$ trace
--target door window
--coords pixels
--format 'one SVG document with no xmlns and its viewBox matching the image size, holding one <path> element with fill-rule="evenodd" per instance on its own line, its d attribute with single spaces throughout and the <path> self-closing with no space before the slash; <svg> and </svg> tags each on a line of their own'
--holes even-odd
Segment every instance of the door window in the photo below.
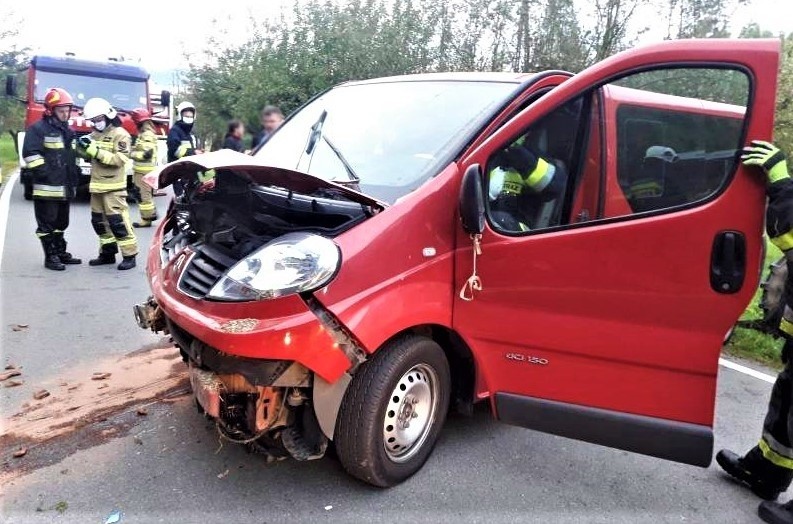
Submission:
<svg viewBox="0 0 793 524">
<path fill-rule="evenodd" d="M 558 108 L 522 131 L 493 153 L 486 164 L 487 196 L 487 214 L 491 226 L 501 233 L 516 235 L 567 225 L 650 212 L 668 211 L 706 201 L 727 185 L 737 165 L 737 153 L 742 145 L 750 83 L 745 73 L 731 69 L 675 68 L 635 73 L 578 97 Z"/>
</svg>

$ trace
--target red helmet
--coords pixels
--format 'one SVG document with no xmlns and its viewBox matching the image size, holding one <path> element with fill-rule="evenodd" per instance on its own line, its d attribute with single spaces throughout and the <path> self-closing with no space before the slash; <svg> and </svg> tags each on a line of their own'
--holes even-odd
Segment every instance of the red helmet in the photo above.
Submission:
<svg viewBox="0 0 793 524">
<path fill-rule="evenodd" d="M 137 108 L 129 112 L 130 117 L 137 126 L 144 122 L 152 119 L 151 115 L 147 109 L 143 108 Z"/>
<path fill-rule="evenodd" d="M 62 88 L 50 88 L 46 93 L 44 97 L 44 104 L 47 114 L 51 114 L 54 108 L 60 106 L 69 106 L 73 105 L 73 100 L 70 94 Z"/>
</svg>

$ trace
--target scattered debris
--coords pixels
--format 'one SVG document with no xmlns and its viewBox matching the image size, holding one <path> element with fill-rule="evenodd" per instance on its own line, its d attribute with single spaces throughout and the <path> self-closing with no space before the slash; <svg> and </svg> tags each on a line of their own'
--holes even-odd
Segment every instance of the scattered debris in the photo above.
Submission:
<svg viewBox="0 0 793 524">
<path fill-rule="evenodd" d="M 55 509 L 58 513 L 62 514 L 66 512 L 68 508 L 68 503 L 65 501 L 60 501 L 54 505 L 53 509 Z"/>
<path fill-rule="evenodd" d="M 108 436 L 113 434 L 117 432 L 116 428 L 109 428 L 101 431 L 101 435 L 104 436 Z"/>
<path fill-rule="evenodd" d="M 4 369 L 7 370 L 17 369 L 15 368 L 17 367 L 13 364 L 7 364 Z"/>
<path fill-rule="evenodd" d="M 69 470 L 68 468 L 64 469 L 59 472 L 64 475 L 68 474 Z"/>
<path fill-rule="evenodd" d="M 117 510 L 116 510 L 107 517 L 104 524 L 115 524 L 121 521 L 121 512 Z"/>
<path fill-rule="evenodd" d="M 19 449 L 13 453 L 13 457 L 16 458 L 20 458 L 26 455 L 27 453 L 27 448 L 21 448 Z"/>
<path fill-rule="evenodd" d="M 143 443 L 142 439 L 138 436 L 134 436 L 133 439 L 133 440 L 136 444 L 143 445 Z"/>
<path fill-rule="evenodd" d="M 329 511 L 334 507 L 331 505 L 327 505 L 323 508 L 327 511 Z"/>
<path fill-rule="evenodd" d="M 24 384 L 24 381 L 11 380 L 7 382 L 2 385 L 7 388 L 8 388 L 20 386 Z"/>
<path fill-rule="evenodd" d="M 36 400 L 40 400 L 50 396 L 50 392 L 45 389 L 43 389 L 38 391 L 33 394 L 33 398 Z"/>
<path fill-rule="evenodd" d="M 109 387 L 109 384 L 105 383 L 97 387 L 97 389 L 104 389 Z"/>
<path fill-rule="evenodd" d="M 226 477 L 229 473 L 229 469 L 226 469 L 226 470 L 219 474 L 217 476 L 218 479 L 222 479 Z"/>
<path fill-rule="evenodd" d="M 16 324 L 12 326 L 12 330 L 16 332 L 18 332 L 28 328 L 30 326 L 27 324 Z"/>
<path fill-rule="evenodd" d="M 20 376 L 22 372 L 16 369 L 13 369 L 0 374 L 0 382 L 4 381 L 16 376 Z"/>
<path fill-rule="evenodd" d="M 138 408 L 136 412 L 138 416 L 144 416 L 148 415 L 148 411 L 144 408 Z"/>
<path fill-rule="evenodd" d="M 110 377 L 112 373 L 106 372 L 94 372 L 91 378 L 93 380 L 104 380 Z"/>
</svg>

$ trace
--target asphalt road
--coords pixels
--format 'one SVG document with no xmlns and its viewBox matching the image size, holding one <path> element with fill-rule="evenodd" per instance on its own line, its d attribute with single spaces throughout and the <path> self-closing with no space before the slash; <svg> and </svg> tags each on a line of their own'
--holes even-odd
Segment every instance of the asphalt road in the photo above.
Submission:
<svg viewBox="0 0 793 524">
<path fill-rule="evenodd" d="M 11 443 L 0 451 L 3 470 L 19 472 L 0 489 L 0 521 L 11 523 L 44 522 L 103 523 L 114 510 L 121 511 L 121 523 L 238 523 L 325 521 L 367 522 L 756 522 L 757 498 L 724 477 L 714 465 L 704 470 L 494 423 L 483 406 L 471 418 L 451 417 L 426 467 L 407 482 L 389 490 L 373 489 L 348 477 L 333 457 L 301 464 L 290 460 L 267 465 L 261 456 L 247 454 L 242 447 L 219 442 L 214 427 L 198 414 L 188 396 L 165 402 L 151 400 L 132 403 L 44 445 L 32 445 L 24 458 L 10 459 Z M 148 295 L 142 265 L 127 273 L 110 267 L 90 268 L 85 263 L 60 273 L 44 271 L 30 203 L 22 201 L 20 187 L 14 187 L 0 277 L 0 299 L 2 363 L 22 366 L 22 386 L 0 389 L 4 422 L 42 387 L 66 390 L 63 377 L 86 376 L 130 353 L 168 346 L 165 340 L 136 328 L 130 306 Z M 756 442 L 771 384 L 729 369 L 720 368 L 715 445 L 743 451 Z M 86 202 L 74 205 L 69 232 L 70 250 L 87 261 L 97 251 Z M 150 231 L 140 232 L 141 249 L 149 245 Z M 162 211 L 167 199 L 156 199 Z"/>
</svg>

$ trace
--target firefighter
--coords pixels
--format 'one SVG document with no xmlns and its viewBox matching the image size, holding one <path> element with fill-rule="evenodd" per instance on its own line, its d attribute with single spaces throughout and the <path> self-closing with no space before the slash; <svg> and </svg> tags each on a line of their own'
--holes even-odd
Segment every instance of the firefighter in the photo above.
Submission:
<svg viewBox="0 0 793 524">
<path fill-rule="evenodd" d="M 94 128 L 92 134 L 79 138 L 77 151 L 81 156 L 91 161 L 91 179 L 89 189 L 91 196 L 91 223 L 99 238 L 100 247 L 99 256 L 89 261 L 89 265 L 96 266 L 115 263 L 115 255 L 120 249 L 123 259 L 116 269 L 127 270 L 135 267 L 138 249 L 135 235 L 129 220 L 128 205 L 126 201 L 126 166 L 129 161 L 131 137 L 122 127 L 115 108 L 107 101 L 101 98 L 91 98 L 86 103 L 83 111 L 86 120 L 91 122 Z"/>
<path fill-rule="evenodd" d="M 514 232 L 530 231 L 530 225 L 533 221 L 530 215 L 543 202 L 547 202 L 559 196 L 564 190 L 566 177 L 563 166 L 557 162 L 550 161 L 537 154 L 523 144 L 524 140 L 520 139 L 507 148 L 495 154 L 489 174 L 489 192 L 491 216 L 495 223 L 504 230 Z"/>
<path fill-rule="evenodd" d="M 157 211 L 153 199 L 153 189 L 142 180 L 144 176 L 154 170 L 157 164 L 156 154 L 158 146 L 157 137 L 150 113 L 144 108 L 137 108 L 130 112 L 130 117 L 137 126 L 138 132 L 130 157 L 133 159 L 134 183 L 140 194 L 139 210 L 140 214 L 140 221 L 132 223 L 134 227 L 150 227 L 157 218 Z"/>
<path fill-rule="evenodd" d="M 720 450 L 716 457 L 717 462 L 728 474 L 746 484 L 757 495 L 767 501 L 760 504 L 758 513 L 763 520 L 770 523 L 793 523 L 793 500 L 783 505 L 773 501 L 790 486 L 793 475 L 793 413 L 790 406 L 793 401 L 793 182 L 789 176 L 785 155 L 776 147 L 768 142 L 752 141 L 750 146 L 744 149 L 742 158 L 744 165 L 762 167 L 768 178 L 767 192 L 769 201 L 766 213 L 766 229 L 772 243 L 781 249 L 785 255 L 788 271 L 784 300 L 785 304 L 783 317 L 778 328 L 780 334 L 785 340 L 782 352 L 782 359 L 785 366 L 777 378 L 773 387 L 760 441 L 742 457 L 729 450 Z"/>
<path fill-rule="evenodd" d="M 202 151 L 196 149 L 196 141 L 192 131 L 196 113 L 195 107 L 191 102 L 186 101 L 179 104 L 176 109 L 177 117 L 177 121 L 171 128 L 168 134 L 167 141 L 167 161 L 172 162 L 184 157 L 194 155 Z M 173 185 L 175 195 L 178 197 L 185 191 L 181 182 L 175 182 Z"/>
<path fill-rule="evenodd" d="M 73 194 L 78 180 L 76 160 L 72 146 L 73 135 L 68 126 L 73 100 L 69 93 L 59 88 L 52 88 L 47 91 L 44 97 L 45 112 L 43 118 L 27 129 L 22 150 L 23 159 L 32 177 L 33 188 L 32 195 L 37 226 L 36 233 L 42 244 L 45 256 L 44 261 L 45 268 L 60 271 L 65 269 L 65 264 L 80 264 L 81 260 L 72 256 L 66 249 L 64 233 L 69 224 L 69 201 Z"/>
</svg>

